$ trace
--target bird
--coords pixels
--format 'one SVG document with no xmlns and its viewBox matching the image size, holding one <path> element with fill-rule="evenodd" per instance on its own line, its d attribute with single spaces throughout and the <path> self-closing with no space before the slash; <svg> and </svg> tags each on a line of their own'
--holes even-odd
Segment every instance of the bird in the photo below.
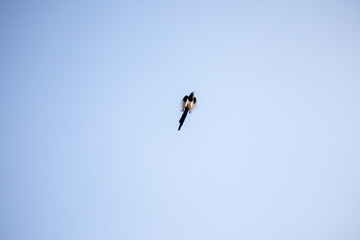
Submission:
<svg viewBox="0 0 360 240">
<path fill-rule="evenodd" d="M 180 104 L 180 111 L 183 112 L 183 113 L 179 121 L 180 124 L 178 128 L 178 130 L 179 132 L 183 124 L 188 113 L 188 112 L 192 113 L 195 109 L 197 104 L 196 99 L 196 97 L 194 97 L 194 92 L 190 92 L 192 93 L 188 96 L 189 95 L 185 95 Z"/>
</svg>

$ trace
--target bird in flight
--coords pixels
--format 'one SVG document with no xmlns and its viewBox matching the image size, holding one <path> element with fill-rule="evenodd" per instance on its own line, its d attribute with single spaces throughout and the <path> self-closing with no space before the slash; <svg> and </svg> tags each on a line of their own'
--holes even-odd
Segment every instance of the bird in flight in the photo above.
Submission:
<svg viewBox="0 0 360 240">
<path fill-rule="evenodd" d="M 183 112 L 183 113 L 179 121 L 180 125 L 179 126 L 178 131 L 180 130 L 184 122 L 188 112 L 192 113 L 195 109 L 197 104 L 196 101 L 196 97 L 194 97 L 194 92 L 192 92 L 189 96 L 187 95 L 182 99 L 180 107 L 180 111 Z"/>
</svg>

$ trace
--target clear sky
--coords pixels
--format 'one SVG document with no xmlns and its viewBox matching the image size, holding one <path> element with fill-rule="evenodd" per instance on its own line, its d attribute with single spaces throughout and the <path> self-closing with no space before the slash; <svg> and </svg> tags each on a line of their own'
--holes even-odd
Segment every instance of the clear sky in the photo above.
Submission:
<svg viewBox="0 0 360 240">
<path fill-rule="evenodd" d="M 356 1 L 226 1 L 13 1 L 0 2 L 0 240 L 122 239 L 171 240 L 197 239 L 356 240 L 360 238 L 360 4 Z M 194 90 L 198 103 L 196 111 L 188 116 L 181 130 L 177 132 L 180 100 Z"/>
</svg>

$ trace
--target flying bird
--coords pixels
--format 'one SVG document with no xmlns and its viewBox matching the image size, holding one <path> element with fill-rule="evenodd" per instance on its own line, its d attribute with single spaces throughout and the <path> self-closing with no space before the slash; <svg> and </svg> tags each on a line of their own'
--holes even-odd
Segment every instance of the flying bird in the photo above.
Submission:
<svg viewBox="0 0 360 240">
<path fill-rule="evenodd" d="M 182 99 L 180 107 L 180 111 L 183 112 L 183 113 L 179 121 L 180 125 L 179 126 L 178 131 L 180 130 L 183 124 L 188 113 L 188 112 L 192 113 L 195 109 L 197 104 L 196 101 L 196 97 L 194 97 L 194 92 L 192 92 L 189 96 L 187 95 Z"/>
</svg>

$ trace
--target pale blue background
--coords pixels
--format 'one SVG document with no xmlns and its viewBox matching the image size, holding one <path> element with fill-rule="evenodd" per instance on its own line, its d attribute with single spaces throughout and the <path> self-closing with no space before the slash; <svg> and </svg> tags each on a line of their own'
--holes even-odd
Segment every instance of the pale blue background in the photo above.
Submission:
<svg viewBox="0 0 360 240">
<path fill-rule="evenodd" d="M 267 1 L 248 3 L 244 1 L 14 1 L 0 2 L 0 239 L 46 240 L 51 239 L 180 239 L 320 239 L 353 240 L 360 239 L 360 6 L 357 1 Z M 183 96 L 194 90 L 198 101 L 198 109 L 187 118 L 180 132 L 176 131 L 180 117 L 179 104 Z"/>
</svg>

